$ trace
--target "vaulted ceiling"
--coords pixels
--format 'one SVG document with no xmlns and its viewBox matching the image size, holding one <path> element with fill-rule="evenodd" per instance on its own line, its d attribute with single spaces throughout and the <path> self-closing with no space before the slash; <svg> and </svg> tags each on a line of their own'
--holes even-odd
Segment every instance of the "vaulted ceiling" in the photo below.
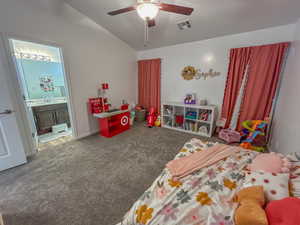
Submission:
<svg viewBox="0 0 300 225">
<path fill-rule="evenodd" d="M 161 2 L 185 6 L 194 8 L 194 13 L 190 16 L 186 16 L 160 11 L 156 19 L 156 26 L 149 29 L 149 44 L 144 48 L 144 24 L 142 20 L 135 11 L 115 16 L 108 16 L 107 12 L 136 4 L 136 0 L 64 0 L 73 7 L 108 30 L 136 50 L 140 50 L 153 48 L 206 39 L 220 36 L 245 32 L 276 26 L 294 23 L 300 15 L 300 0 L 161 0 Z M 178 30 L 177 23 L 185 20 L 190 19 L 192 26 L 190 29 L 182 30 Z"/>
</svg>

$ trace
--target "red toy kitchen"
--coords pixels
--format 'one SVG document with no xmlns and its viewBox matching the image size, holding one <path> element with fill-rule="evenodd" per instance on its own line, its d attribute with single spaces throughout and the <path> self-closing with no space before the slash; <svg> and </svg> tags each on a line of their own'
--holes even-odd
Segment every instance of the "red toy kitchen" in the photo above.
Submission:
<svg viewBox="0 0 300 225">
<path fill-rule="evenodd" d="M 99 97 L 95 98 L 90 98 L 88 103 L 89 107 L 89 111 L 92 115 L 98 119 L 99 126 L 100 130 L 100 135 L 108 138 L 112 137 L 129 129 L 130 127 L 130 114 L 128 104 L 123 103 L 119 109 L 110 109 L 110 105 L 106 96 L 106 92 L 109 87 L 107 83 L 103 83 L 101 89 L 98 91 L 100 92 Z"/>
</svg>

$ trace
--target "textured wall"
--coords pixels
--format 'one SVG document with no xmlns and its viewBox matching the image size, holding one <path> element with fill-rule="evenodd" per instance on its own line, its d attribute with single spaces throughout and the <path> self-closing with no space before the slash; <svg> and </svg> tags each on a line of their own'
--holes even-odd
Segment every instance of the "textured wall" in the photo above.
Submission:
<svg viewBox="0 0 300 225">
<path fill-rule="evenodd" d="M 113 105 L 119 105 L 122 99 L 127 99 L 130 103 L 136 101 L 137 86 L 136 63 L 136 52 L 125 43 L 109 33 L 109 32 L 96 24 L 60 0 L 10 0 L 8 1 L 0 1 L 0 31 L 8 34 L 12 34 L 25 40 L 38 40 L 53 43 L 62 47 L 67 73 L 70 78 L 70 89 L 72 93 L 73 113 L 75 124 L 77 137 L 82 137 L 90 134 L 98 130 L 97 121 L 88 114 L 86 101 L 89 97 L 93 97 L 97 95 L 97 89 L 103 81 L 110 83 L 109 96 Z"/>
<path fill-rule="evenodd" d="M 300 93 L 300 27 L 300 19 L 296 25 L 295 36 L 290 52 L 287 63 L 285 72 L 284 72 L 277 106 L 275 112 L 272 133 L 271 150 L 283 153 L 296 152 L 300 152 L 299 142 L 300 140 L 300 134 L 299 130 L 300 122 L 300 115 L 299 117 L 300 107 L 299 99 Z"/>
<path fill-rule="evenodd" d="M 214 104 L 220 107 L 222 103 L 228 66 L 228 55 L 231 48 L 259 45 L 278 42 L 289 41 L 293 40 L 294 25 L 286 25 L 257 31 L 215 38 L 206 40 L 150 50 L 146 51 L 142 51 L 137 54 L 140 59 L 151 58 L 162 58 L 162 101 L 182 101 L 186 93 L 197 93 L 199 99 L 207 99 L 210 104 Z M 221 76 L 212 78 L 188 81 L 183 80 L 180 74 L 182 69 L 187 65 L 191 65 L 201 69 L 202 71 L 206 72 L 211 68 L 221 73 Z"/>
</svg>

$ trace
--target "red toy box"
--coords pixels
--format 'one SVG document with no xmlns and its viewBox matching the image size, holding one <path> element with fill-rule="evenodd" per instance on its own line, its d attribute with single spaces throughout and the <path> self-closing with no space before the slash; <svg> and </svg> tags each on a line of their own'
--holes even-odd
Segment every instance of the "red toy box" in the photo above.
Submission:
<svg viewBox="0 0 300 225">
<path fill-rule="evenodd" d="M 100 135 L 107 137 L 111 137 L 116 135 L 129 129 L 130 127 L 129 119 L 130 117 L 130 113 L 128 112 L 124 112 L 126 113 L 121 113 L 116 115 L 110 116 L 112 117 L 101 118 L 97 119 L 99 120 L 100 131 Z"/>
</svg>

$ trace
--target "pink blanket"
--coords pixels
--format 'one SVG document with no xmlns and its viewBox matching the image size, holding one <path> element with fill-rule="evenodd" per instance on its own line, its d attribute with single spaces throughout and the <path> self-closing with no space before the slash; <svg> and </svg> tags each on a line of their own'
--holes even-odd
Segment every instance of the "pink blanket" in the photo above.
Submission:
<svg viewBox="0 0 300 225">
<path fill-rule="evenodd" d="M 168 162 L 166 166 L 170 172 L 172 176 L 173 179 L 179 179 L 184 177 L 204 167 L 210 166 L 211 165 L 231 155 L 236 153 L 236 151 L 240 148 L 236 147 L 222 144 L 217 144 L 212 147 L 208 148 L 205 150 L 191 154 L 191 155 Z"/>
</svg>

